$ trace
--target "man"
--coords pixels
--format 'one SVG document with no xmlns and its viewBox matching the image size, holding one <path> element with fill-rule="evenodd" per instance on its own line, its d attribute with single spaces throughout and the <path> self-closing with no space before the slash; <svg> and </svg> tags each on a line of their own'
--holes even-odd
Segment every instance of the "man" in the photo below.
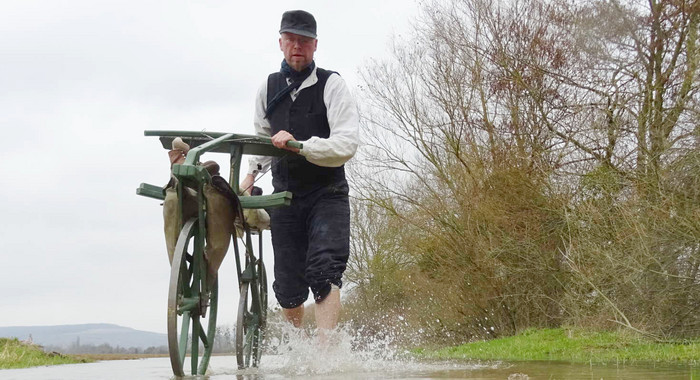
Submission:
<svg viewBox="0 0 700 380">
<path fill-rule="evenodd" d="M 285 12 L 282 17 L 279 44 L 284 56 L 280 72 L 271 74 L 259 90 L 256 101 L 254 124 L 258 134 L 270 136 L 274 146 L 294 152 L 278 158 L 252 157 L 247 177 L 240 186 L 244 189 L 251 188 L 257 174 L 271 166 L 274 192 L 292 191 L 293 198 L 290 206 L 274 209 L 271 214 L 271 229 L 275 260 L 275 280 L 273 288 L 287 320 L 299 328 L 304 314 L 304 305 L 310 289 L 316 302 L 315 312 L 316 322 L 321 336 L 336 326 L 340 309 L 340 288 L 349 253 L 349 212 L 348 189 L 343 165 L 353 156 L 357 148 L 359 136 L 359 117 L 355 103 L 345 83 L 337 73 L 316 67 L 313 57 L 317 47 L 316 21 L 310 13 L 299 10 Z M 290 140 L 304 143 L 301 150 L 285 146 Z"/>
</svg>

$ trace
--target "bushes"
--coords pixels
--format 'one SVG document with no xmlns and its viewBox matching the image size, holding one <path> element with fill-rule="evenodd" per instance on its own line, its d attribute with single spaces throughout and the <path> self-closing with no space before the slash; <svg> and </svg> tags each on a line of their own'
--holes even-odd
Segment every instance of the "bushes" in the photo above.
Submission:
<svg viewBox="0 0 700 380">
<path fill-rule="evenodd" d="M 485 179 L 473 198 L 463 201 L 458 210 L 439 209 L 439 201 L 433 200 L 430 209 L 436 218 L 426 217 L 418 210 L 385 218 L 401 220 L 404 228 L 392 230 L 392 239 L 397 243 L 392 262 L 403 262 L 402 266 L 387 266 L 384 251 L 379 250 L 365 256 L 372 259 L 361 270 L 371 281 L 354 284 L 352 307 L 363 305 L 363 314 L 372 309 L 390 315 L 400 313 L 417 329 L 423 329 L 423 336 L 441 340 L 448 339 L 456 341 L 513 334 L 520 329 L 532 326 L 556 326 L 561 322 L 562 312 L 557 299 L 563 292 L 562 285 L 567 274 L 563 271 L 557 247 L 561 245 L 561 231 L 565 225 L 559 212 L 561 205 L 544 196 L 541 184 L 519 171 L 501 171 Z M 355 223 L 371 223 L 375 229 L 381 229 L 381 218 L 358 220 L 363 214 L 355 211 Z M 365 235 L 366 239 L 381 240 L 389 231 L 383 231 L 373 236 Z M 380 211 L 371 203 L 356 202 L 355 208 L 365 207 Z M 350 279 L 356 278 L 359 266 L 352 265 Z M 425 205 L 431 199 L 425 199 L 420 202 Z M 352 261 L 359 257 L 354 251 Z"/>
<path fill-rule="evenodd" d="M 495 172 L 474 188 L 466 187 L 458 209 L 441 208 L 441 202 L 428 196 L 420 200 L 422 207 L 409 207 L 400 211 L 378 207 L 376 199 L 355 200 L 353 224 L 370 230 L 363 234 L 355 233 L 348 280 L 352 285 L 352 298 L 347 305 L 353 318 L 377 330 L 391 321 L 398 326 L 406 324 L 414 331 L 421 329 L 423 338 L 434 341 L 460 343 L 468 340 L 510 335 L 530 327 L 557 327 L 565 324 L 606 328 L 624 326 L 658 339 L 698 336 L 700 301 L 700 238 L 700 202 L 697 185 L 677 187 L 650 200 L 630 193 L 629 186 L 607 186 L 603 193 L 590 191 L 590 178 L 580 181 L 579 197 L 556 193 L 544 182 L 518 170 Z M 700 171 L 693 169 L 686 178 L 678 177 L 664 181 L 669 185 L 697 181 Z"/>
<path fill-rule="evenodd" d="M 679 171 L 669 171 L 664 183 L 668 191 L 629 197 L 617 196 L 613 199 L 588 199 L 578 204 L 569 219 L 570 235 L 566 258 L 574 280 L 569 292 L 568 309 L 575 310 L 576 322 L 591 322 L 608 325 L 612 323 L 643 330 L 656 338 L 683 337 L 696 337 L 700 332 L 698 322 L 700 279 L 698 273 L 700 242 L 697 216 L 700 211 L 700 200 L 697 196 L 700 167 Z M 697 154 L 691 154 L 680 161 L 685 162 Z M 681 182 L 687 186 L 676 187 L 672 184 Z"/>
</svg>

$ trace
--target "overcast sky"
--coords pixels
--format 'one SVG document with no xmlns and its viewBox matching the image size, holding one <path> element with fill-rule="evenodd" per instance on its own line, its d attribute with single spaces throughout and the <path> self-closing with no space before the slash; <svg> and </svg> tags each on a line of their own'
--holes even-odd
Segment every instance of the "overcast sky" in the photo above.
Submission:
<svg viewBox="0 0 700 380">
<path fill-rule="evenodd" d="M 156 139 L 142 136 L 145 129 L 199 130 L 253 133 L 252 117 L 254 93 L 269 73 L 278 69 L 282 56 L 277 43 L 280 15 L 288 9 L 305 9 L 317 16 L 319 41 L 316 61 L 319 66 L 340 72 L 352 90 L 360 84 L 358 73 L 372 59 L 385 57 L 392 36 L 406 33 L 419 5 L 407 0 L 300 1 L 185 1 L 5 0 L 0 3 L 0 125 L 2 132 L 0 155 L 0 215 L 3 219 L 0 238 L 2 252 L 0 326 L 112 323 L 149 331 L 166 332 L 166 304 L 169 269 L 162 231 L 162 211 L 158 201 L 134 195 L 139 182 L 163 185 L 168 179 L 169 158 Z M 219 324 L 234 324 L 237 293 L 233 256 L 223 262 Z M 207 159 L 226 160 L 225 155 L 209 155 Z"/>
</svg>

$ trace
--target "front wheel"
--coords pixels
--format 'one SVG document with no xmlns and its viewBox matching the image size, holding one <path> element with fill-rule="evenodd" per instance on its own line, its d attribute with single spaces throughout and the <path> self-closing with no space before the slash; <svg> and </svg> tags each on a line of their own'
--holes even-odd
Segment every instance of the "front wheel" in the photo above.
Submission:
<svg viewBox="0 0 700 380">
<path fill-rule="evenodd" d="M 203 259 L 204 239 L 199 230 L 197 218 L 192 218 L 185 223 L 176 244 L 171 270 L 170 283 L 168 299 L 168 343 L 171 365 L 175 376 L 184 376 L 188 363 L 190 375 L 204 375 L 208 366 L 213 347 L 216 325 L 218 293 L 218 280 L 213 281 L 210 287 L 206 287 L 206 264 Z"/>
</svg>

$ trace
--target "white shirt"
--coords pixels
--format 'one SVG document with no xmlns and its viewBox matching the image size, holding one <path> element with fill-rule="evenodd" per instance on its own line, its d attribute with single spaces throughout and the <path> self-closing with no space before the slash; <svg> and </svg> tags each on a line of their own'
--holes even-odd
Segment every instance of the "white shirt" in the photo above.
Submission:
<svg viewBox="0 0 700 380">
<path fill-rule="evenodd" d="M 337 74 L 331 74 L 326 83 L 324 90 L 323 98 L 327 111 L 327 117 L 330 129 L 330 134 L 328 138 L 314 136 L 301 142 L 304 148 L 299 152 L 310 162 L 319 166 L 330 167 L 339 167 L 349 160 L 356 152 L 359 142 L 359 114 L 355 103 L 343 79 Z M 266 136 L 271 136 L 271 126 L 265 116 L 267 104 L 267 79 L 260 88 L 256 97 L 254 123 L 256 134 Z M 248 174 L 256 174 L 269 168 L 271 161 L 271 156 L 250 156 Z M 294 102 L 299 92 L 317 83 L 318 79 L 315 67 L 311 74 L 304 81 L 298 89 L 289 93 Z"/>
</svg>

